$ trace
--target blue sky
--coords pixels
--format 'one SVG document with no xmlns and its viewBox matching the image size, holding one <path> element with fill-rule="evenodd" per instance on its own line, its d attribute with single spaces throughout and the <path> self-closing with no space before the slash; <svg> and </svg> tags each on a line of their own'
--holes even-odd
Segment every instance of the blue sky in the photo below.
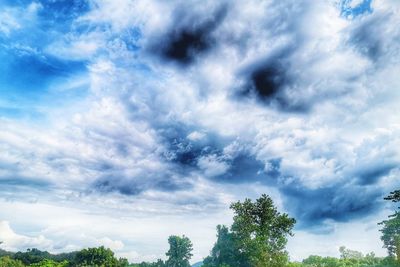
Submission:
<svg viewBox="0 0 400 267">
<path fill-rule="evenodd" d="M 392 212 L 393 207 L 381 199 L 400 184 L 398 177 L 400 157 L 399 87 L 400 15 L 399 1 L 292 1 L 206 1 L 56 0 L 0 1 L 0 236 L 4 242 L 2 248 L 16 250 L 36 247 L 54 252 L 70 251 L 88 246 L 106 245 L 131 261 L 152 260 L 165 256 L 168 235 L 186 234 L 194 243 L 194 262 L 207 256 L 215 240 L 215 225 L 231 223 L 230 203 L 248 197 L 254 199 L 264 193 L 271 195 L 278 207 L 297 219 L 295 236 L 289 240 L 288 249 L 292 259 L 301 259 L 311 254 L 337 256 L 339 246 L 383 255 L 377 223 Z"/>
</svg>

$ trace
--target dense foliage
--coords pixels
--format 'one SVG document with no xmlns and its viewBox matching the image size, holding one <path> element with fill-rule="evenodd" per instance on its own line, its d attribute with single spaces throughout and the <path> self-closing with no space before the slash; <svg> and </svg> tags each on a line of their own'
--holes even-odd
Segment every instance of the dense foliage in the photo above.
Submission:
<svg viewBox="0 0 400 267">
<path fill-rule="evenodd" d="M 393 215 L 390 215 L 388 220 L 385 220 L 380 223 L 383 227 L 381 230 L 382 234 L 381 239 L 384 243 L 384 247 L 387 248 L 388 252 L 390 256 L 395 256 L 400 264 L 400 212 L 396 211 Z M 389 200 L 395 202 L 400 202 L 400 189 L 390 193 L 391 194 L 384 199 Z"/>
<path fill-rule="evenodd" d="M 130 264 L 127 259 L 115 257 L 114 252 L 109 249 L 102 246 L 95 248 L 86 248 L 76 252 L 57 254 L 57 256 L 46 251 L 41 251 L 37 249 L 29 249 L 25 252 L 20 252 L 14 253 L 0 250 L 0 267 L 78 267 L 190 267 L 189 261 L 192 255 L 192 244 L 188 237 L 171 236 L 168 240 L 170 247 L 166 254 L 168 257 L 167 261 L 165 262 L 160 259 L 156 262 L 152 263 L 148 263 L 144 262 L 140 263 L 134 263 Z"/>
<path fill-rule="evenodd" d="M 398 210 L 386 220 L 380 223 L 382 234 L 381 238 L 388 251 L 389 256 L 385 258 L 380 258 L 371 253 L 364 255 L 360 252 L 341 247 L 339 250 L 340 258 L 316 256 L 312 255 L 300 262 L 289 262 L 289 258 L 285 248 L 288 236 L 292 235 L 291 231 L 296 221 L 285 214 L 279 213 L 268 195 L 263 195 L 254 202 L 248 199 L 243 202 L 232 203 L 231 208 L 234 212 L 233 224 L 230 228 L 222 225 L 217 226 L 217 240 L 212 249 L 210 255 L 204 259 L 203 265 L 197 263 L 196 266 L 211 267 L 400 267 L 400 214 Z M 160 259 L 155 262 L 129 263 L 125 258 L 117 258 L 111 250 L 105 247 L 89 248 L 74 252 L 57 254 L 53 254 L 33 248 L 26 251 L 13 253 L 0 249 L 0 267 L 190 267 L 189 261 L 192 256 L 193 245 L 187 236 L 170 236 L 168 240 L 169 248 L 166 262 Z M 400 203 L 400 190 L 396 190 L 384 199 Z"/>
<path fill-rule="evenodd" d="M 0 258 L 0 267 L 23 267 L 25 266 L 21 261 L 13 259 L 8 256 L 4 256 Z"/>
<path fill-rule="evenodd" d="M 170 236 L 168 240 L 170 247 L 169 251 L 165 254 L 168 256 L 168 260 L 166 261 L 166 265 L 169 267 L 190 267 L 190 265 L 189 261 L 192 256 L 191 252 L 193 250 L 191 241 L 187 237 L 183 236 L 184 237 L 174 236 Z"/>
<path fill-rule="evenodd" d="M 73 261 L 73 265 L 77 267 L 93 266 L 116 267 L 125 267 L 129 265 L 127 260 L 122 258 L 118 259 L 114 256 L 114 252 L 107 248 L 102 247 L 96 248 L 92 248 L 84 249 L 78 252 L 74 260 Z"/>
<path fill-rule="evenodd" d="M 288 266 L 291 267 L 393 267 L 398 266 L 394 259 L 390 257 L 386 258 L 382 258 L 376 257 L 372 252 L 364 256 L 363 254 L 357 251 L 349 250 L 342 247 L 340 249 L 341 254 L 340 258 L 328 257 L 324 257 L 313 255 L 305 259 L 300 263 L 293 263 Z"/>
<path fill-rule="evenodd" d="M 271 266 L 269 267 L 281 267 L 286 265 L 288 261 L 288 256 L 285 248 L 287 241 L 287 236 L 292 234 L 291 231 L 296 221 L 285 214 L 279 213 L 273 203 L 272 199 L 268 195 L 263 195 L 253 203 L 249 198 L 242 202 L 232 203 L 231 208 L 234 212 L 233 223 L 229 231 L 226 226 L 217 226 L 217 241 L 209 256 L 205 260 L 204 267 L 230 266 L 255 267 Z"/>
</svg>

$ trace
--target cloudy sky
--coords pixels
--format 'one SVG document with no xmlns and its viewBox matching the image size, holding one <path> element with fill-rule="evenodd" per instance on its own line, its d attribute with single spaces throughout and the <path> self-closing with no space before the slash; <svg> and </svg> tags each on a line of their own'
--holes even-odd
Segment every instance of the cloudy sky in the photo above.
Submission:
<svg viewBox="0 0 400 267">
<path fill-rule="evenodd" d="M 288 249 L 292 259 L 299 260 L 311 254 L 338 256 L 338 248 L 343 245 L 366 253 L 372 251 L 384 256 L 377 223 L 393 211 L 393 207 L 381 198 L 400 186 L 400 61 L 400 0 L 239 0 L 235 1 L 133 0 L 0 0 L 0 237 L 3 249 L 18 250 L 35 247 L 53 252 L 71 251 L 89 246 L 106 245 L 131 261 L 152 260 L 165 257 L 168 235 L 186 234 L 194 243 L 194 262 L 207 256 L 215 240 L 215 225 L 231 223 L 232 214 L 228 207 L 231 202 L 269 194 L 279 208 L 297 219 L 294 237 L 289 240 Z"/>
</svg>

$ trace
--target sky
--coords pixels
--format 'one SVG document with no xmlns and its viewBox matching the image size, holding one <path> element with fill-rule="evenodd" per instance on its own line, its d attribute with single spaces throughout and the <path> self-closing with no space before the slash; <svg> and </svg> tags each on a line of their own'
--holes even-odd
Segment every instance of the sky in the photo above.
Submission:
<svg viewBox="0 0 400 267">
<path fill-rule="evenodd" d="M 14 251 L 35 247 L 56 253 L 103 245 L 134 262 L 165 259 L 168 235 L 187 235 L 194 244 L 193 263 L 208 255 L 215 240 L 216 224 L 232 224 L 230 203 L 247 198 L 255 199 L 264 193 L 271 196 L 279 210 L 295 218 L 297 222 L 287 247 L 292 260 L 301 260 L 309 255 L 338 256 L 340 246 L 384 256 L 378 223 L 394 212 L 394 206 L 382 199 L 391 191 L 400 187 L 400 77 L 400 0 L 285 0 L 186 1 L 182 0 L 0 0 L 0 230 L 1 248 Z"/>
</svg>

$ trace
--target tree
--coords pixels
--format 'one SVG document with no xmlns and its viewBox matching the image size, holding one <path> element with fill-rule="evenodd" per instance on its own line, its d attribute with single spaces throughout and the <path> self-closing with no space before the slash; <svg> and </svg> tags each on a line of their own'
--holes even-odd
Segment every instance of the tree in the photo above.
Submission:
<svg viewBox="0 0 400 267">
<path fill-rule="evenodd" d="M 86 267 L 86 266 L 97 267 L 123 267 L 127 266 L 127 261 L 124 259 L 118 259 L 114 256 L 114 252 L 107 248 L 103 246 L 96 248 L 89 248 L 79 251 L 76 255 L 73 266 Z"/>
<path fill-rule="evenodd" d="M 392 192 L 389 195 L 383 199 L 387 200 L 391 200 L 393 202 L 400 202 L 400 190 L 396 190 Z"/>
<path fill-rule="evenodd" d="M 385 220 L 378 224 L 383 226 L 381 230 L 382 234 L 381 239 L 384 243 L 384 247 L 387 249 L 390 256 L 395 256 L 398 262 L 400 263 L 400 212 L 396 211 L 393 215 L 390 215 L 388 220 Z M 400 202 L 400 190 L 392 191 L 388 196 L 383 199 L 387 200 L 391 200 L 393 202 Z"/>
<path fill-rule="evenodd" d="M 342 259 L 359 259 L 357 260 L 364 258 L 363 254 L 361 252 L 353 250 L 348 249 L 344 246 L 339 247 L 340 257 Z"/>
<path fill-rule="evenodd" d="M 287 235 L 292 235 L 291 231 L 296 221 L 285 214 L 278 212 L 271 198 L 264 194 L 254 202 L 247 198 L 243 203 L 239 202 L 233 203 L 231 206 L 235 213 L 231 230 L 233 234 L 237 248 L 240 253 L 240 260 L 241 266 L 262 267 L 260 266 L 280 267 L 285 266 L 288 261 L 288 257 L 285 248 L 287 241 Z"/>
<path fill-rule="evenodd" d="M 282 267 L 288 264 L 288 256 L 285 247 L 287 243 L 287 235 L 293 235 L 291 231 L 296 221 L 285 214 L 278 212 L 271 198 L 264 194 L 253 203 L 249 198 L 242 202 L 233 203 L 230 207 L 234 212 L 233 223 L 229 232 L 223 227 L 217 228 L 218 234 L 218 239 L 209 257 L 205 259 L 206 267 L 220 267 L 224 265 L 232 267 L 266 267 Z"/>
<path fill-rule="evenodd" d="M 216 266 L 220 267 L 224 266 L 228 267 L 231 266 L 236 266 L 236 255 L 235 246 L 233 240 L 233 235 L 229 231 L 228 227 L 219 225 L 217 227 L 217 240 L 211 252 L 210 256 L 204 259 L 203 263 L 203 267 L 212 267 Z"/>
<path fill-rule="evenodd" d="M 192 244 L 189 238 L 183 235 L 182 237 L 176 236 L 171 236 L 169 237 L 168 242 L 170 246 L 169 250 L 166 254 L 167 257 L 168 255 L 168 259 L 165 264 L 169 267 L 190 267 L 190 265 L 189 261 L 192 256 L 192 252 L 193 248 Z"/>
<path fill-rule="evenodd" d="M 34 263 L 38 263 L 46 259 L 52 258 L 50 253 L 46 251 L 42 251 L 36 248 L 30 248 L 25 252 L 18 252 L 12 257 L 15 259 L 19 260 L 25 264 L 25 265 L 29 265 Z"/>
<path fill-rule="evenodd" d="M 5 256 L 0 258 L 0 267 L 23 267 L 25 266 L 21 261 L 12 259 L 8 256 Z"/>
<path fill-rule="evenodd" d="M 400 263 L 400 213 L 398 212 L 397 212 L 393 215 L 389 216 L 389 219 L 381 222 L 380 225 L 383 225 L 382 229 L 380 230 L 382 233 L 381 239 L 384 243 L 384 247 L 387 249 L 390 256 L 396 256 L 396 258 Z"/>
</svg>

